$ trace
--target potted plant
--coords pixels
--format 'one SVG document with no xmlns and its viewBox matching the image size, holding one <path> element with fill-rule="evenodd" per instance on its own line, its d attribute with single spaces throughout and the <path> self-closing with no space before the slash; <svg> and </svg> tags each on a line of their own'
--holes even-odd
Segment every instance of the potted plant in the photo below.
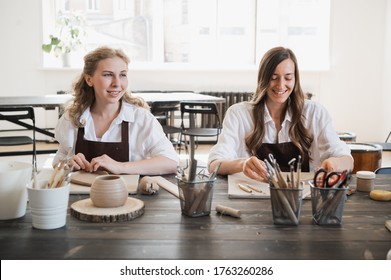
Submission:
<svg viewBox="0 0 391 280">
<path fill-rule="evenodd" d="M 49 35 L 50 42 L 47 44 L 42 44 L 42 51 L 49 53 L 53 52 L 56 57 L 62 57 L 64 66 L 69 66 L 68 61 L 68 56 L 71 52 L 76 50 L 84 45 L 85 27 L 85 21 L 84 17 L 75 13 L 64 13 L 60 11 L 58 14 L 56 21 L 56 29 L 57 33 Z"/>
</svg>

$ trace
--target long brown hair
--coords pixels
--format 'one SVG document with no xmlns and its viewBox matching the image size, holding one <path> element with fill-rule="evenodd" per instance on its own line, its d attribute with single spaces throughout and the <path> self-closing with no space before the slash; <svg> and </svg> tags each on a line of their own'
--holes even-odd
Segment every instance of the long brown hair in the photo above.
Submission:
<svg viewBox="0 0 391 280">
<path fill-rule="evenodd" d="M 292 124 L 289 130 L 289 135 L 293 144 L 299 149 L 302 155 L 309 150 L 314 137 L 304 125 L 304 117 L 302 113 L 305 99 L 300 83 L 299 73 L 297 60 L 295 55 L 289 48 L 277 47 L 269 50 L 263 57 L 260 63 L 258 75 L 258 82 L 256 90 L 250 102 L 253 106 L 252 116 L 254 120 L 254 131 L 246 137 L 246 144 L 248 151 L 251 155 L 256 155 L 258 150 L 263 143 L 263 139 L 265 132 L 264 118 L 265 110 L 265 104 L 267 96 L 267 89 L 276 68 L 283 60 L 290 59 L 294 62 L 295 68 L 295 83 L 293 91 L 287 104 L 292 115 Z"/>
<path fill-rule="evenodd" d="M 121 49 L 114 49 L 107 47 L 100 47 L 85 55 L 84 60 L 84 66 L 83 71 L 73 85 L 73 97 L 72 102 L 66 110 L 69 112 L 69 115 L 74 126 L 79 127 L 85 126 L 80 121 L 80 117 L 83 112 L 95 102 L 95 94 L 94 89 L 87 84 L 85 80 L 86 75 L 92 76 L 96 70 L 100 61 L 109 58 L 119 57 L 128 65 L 130 61 L 126 54 Z M 132 94 L 127 90 L 120 100 L 125 102 L 149 109 L 149 107 L 143 99 L 130 95 Z"/>
</svg>

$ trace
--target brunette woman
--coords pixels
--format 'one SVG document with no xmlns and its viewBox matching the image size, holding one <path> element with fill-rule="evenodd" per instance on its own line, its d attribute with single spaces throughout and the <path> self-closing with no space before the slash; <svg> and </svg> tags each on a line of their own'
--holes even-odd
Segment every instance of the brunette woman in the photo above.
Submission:
<svg viewBox="0 0 391 280">
<path fill-rule="evenodd" d="M 258 84 L 251 101 L 239 103 L 232 106 L 227 110 L 224 120 L 222 133 L 219 137 L 218 142 L 210 151 L 208 162 L 210 172 L 221 162 L 219 174 L 231 174 L 243 171 L 246 176 L 261 181 L 267 181 L 267 173 L 264 159 L 268 159 L 269 154 L 273 154 L 283 171 L 289 171 L 289 161 L 294 158 L 298 159 L 300 154 L 302 171 L 307 172 L 323 168 L 338 171 L 353 169 L 353 159 L 348 146 L 340 140 L 332 125 L 331 117 L 325 108 L 318 103 L 305 99 L 300 83 L 298 64 L 294 53 L 289 48 L 277 47 L 268 51 L 261 60 L 258 75 Z"/>
</svg>

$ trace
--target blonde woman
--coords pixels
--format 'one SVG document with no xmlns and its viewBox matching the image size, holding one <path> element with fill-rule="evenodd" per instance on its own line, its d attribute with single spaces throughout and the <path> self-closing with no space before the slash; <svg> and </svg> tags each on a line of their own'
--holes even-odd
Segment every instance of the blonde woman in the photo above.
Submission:
<svg viewBox="0 0 391 280">
<path fill-rule="evenodd" d="M 55 138 L 59 143 L 59 149 L 55 156 L 53 164 L 71 155 L 70 164 L 77 170 L 83 170 L 89 172 L 94 172 L 98 170 L 105 170 L 114 174 L 137 174 L 150 175 L 176 173 L 178 157 L 171 143 L 165 135 L 160 124 L 150 112 L 147 104 L 141 99 L 134 97 L 127 91 L 128 83 L 128 68 L 129 60 L 123 51 L 106 47 L 102 47 L 94 50 L 84 57 L 84 70 L 73 86 L 74 98 L 60 119 L 55 130 Z"/>
</svg>

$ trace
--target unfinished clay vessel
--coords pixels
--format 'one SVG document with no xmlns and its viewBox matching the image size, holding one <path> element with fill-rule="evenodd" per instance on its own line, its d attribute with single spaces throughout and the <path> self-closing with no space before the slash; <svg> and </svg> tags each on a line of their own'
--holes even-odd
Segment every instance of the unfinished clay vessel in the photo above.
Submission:
<svg viewBox="0 0 391 280">
<path fill-rule="evenodd" d="M 95 207 L 106 208 L 110 208 L 119 207 L 124 205 L 128 197 L 128 193 L 124 179 L 120 176 L 116 175 L 103 175 L 96 177 L 91 186 L 90 197 Z"/>
</svg>

